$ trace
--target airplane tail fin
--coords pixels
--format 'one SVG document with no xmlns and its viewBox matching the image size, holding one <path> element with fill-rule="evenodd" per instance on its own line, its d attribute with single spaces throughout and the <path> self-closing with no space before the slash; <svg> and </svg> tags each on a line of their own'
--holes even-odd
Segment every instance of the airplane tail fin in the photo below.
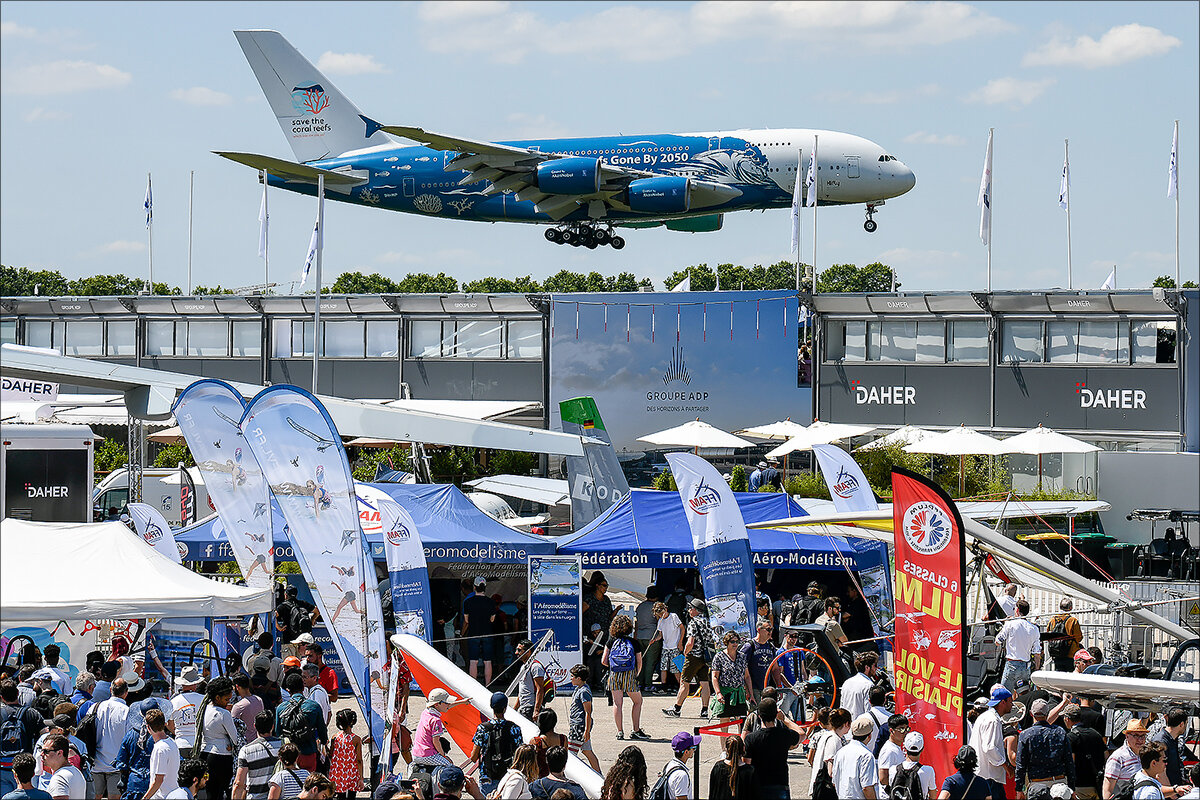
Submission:
<svg viewBox="0 0 1200 800">
<path fill-rule="evenodd" d="M 577 531 L 588 524 L 626 496 L 630 490 L 593 397 L 580 397 L 559 402 L 563 432 L 580 435 L 597 441 L 589 441 L 585 437 L 583 457 L 571 456 L 566 458 L 567 475 L 571 501 L 573 526 Z"/>
<path fill-rule="evenodd" d="M 349 151 L 392 142 L 377 126 L 363 118 L 358 108 L 278 32 L 265 30 L 234 31 L 234 33 L 298 161 L 307 162 L 337 156 Z"/>
</svg>

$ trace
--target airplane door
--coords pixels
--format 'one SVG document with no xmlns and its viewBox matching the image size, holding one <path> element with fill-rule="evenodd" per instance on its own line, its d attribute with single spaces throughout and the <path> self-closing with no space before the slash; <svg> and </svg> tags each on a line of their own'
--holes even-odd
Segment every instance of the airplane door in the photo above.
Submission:
<svg viewBox="0 0 1200 800">
<path fill-rule="evenodd" d="M 402 189 L 404 197 L 413 197 L 415 193 L 415 179 L 412 177 L 404 177 L 402 180 Z"/>
<path fill-rule="evenodd" d="M 715 151 L 720 149 L 720 137 L 710 137 L 708 141 L 708 151 Z"/>
<path fill-rule="evenodd" d="M 859 177 L 859 156 L 847 156 L 847 172 L 846 177 L 849 179 L 854 179 Z"/>
</svg>

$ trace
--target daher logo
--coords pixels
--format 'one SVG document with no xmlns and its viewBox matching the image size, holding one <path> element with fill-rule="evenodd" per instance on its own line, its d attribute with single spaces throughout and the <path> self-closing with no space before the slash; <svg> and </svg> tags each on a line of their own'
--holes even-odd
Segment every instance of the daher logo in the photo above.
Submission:
<svg viewBox="0 0 1200 800">
<path fill-rule="evenodd" d="M 35 486 L 27 482 L 25 486 L 28 498 L 69 498 L 69 487 L 65 485 L 41 486 Z"/>
<path fill-rule="evenodd" d="M 1145 409 L 1147 396 L 1145 390 L 1139 389 L 1088 389 L 1085 382 L 1075 382 L 1075 393 L 1080 397 L 1080 408 L 1105 408 L 1130 410 Z"/>
<path fill-rule="evenodd" d="M 689 499 L 688 504 L 692 511 L 698 515 L 705 515 L 720 506 L 721 500 L 718 492 L 701 481 L 693 490 L 692 497 Z"/>
<path fill-rule="evenodd" d="M 889 405 L 916 405 L 916 387 L 904 385 L 884 386 L 866 386 L 857 380 L 852 380 L 849 385 L 858 405 L 868 404 Z"/>
</svg>

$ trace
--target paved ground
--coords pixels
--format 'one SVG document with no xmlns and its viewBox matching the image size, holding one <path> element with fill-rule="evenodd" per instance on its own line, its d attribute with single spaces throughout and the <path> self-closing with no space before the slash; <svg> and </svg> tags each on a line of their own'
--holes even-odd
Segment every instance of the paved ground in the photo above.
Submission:
<svg viewBox="0 0 1200 800">
<path fill-rule="evenodd" d="M 630 721 L 631 705 L 629 698 L 625 699 L 624 718 L 625 741 L 615 739 L 616 728 L 611 708 L 603 696 L 598 696 L 594 704 L 595 716 L 593 738 L 593 748 L 603 768 L 607 768 L 624 748 L 632 744 L 639 746 L 647 758 L 649 782 L 652 786 L 661 767 L 671 758 L 670 740 L 674 734 L 708 724 L 699 718 L 700 702 L 698 698 L 688 699 L 680 718 L 666 717 L 661 709 L 673 707 L 673 699 L 665 696 L 645 696 L 642 709 L 642 726 L 652 740 L 642 742 L 632 741 L 627 737 L 633 728 Z M 693 796 L 701 799 L 707 796 L 708 776 L 714 763 L 721 757 L 722 740 L 717 736 L 703 735 L 700 750 L 700 791 Z M 798 749 L 789 758 L 789 773 L 793 798 L 808 798 L 809 767 L 805 758 Z M 558 696 L 553 707 L 559 716 L 559 732 L 565 734 L 569 697 Z M 421 697 L 413 697 L 410 704 L 410 724 L 414 725 L 424 704 Z M 335 711 L 343 707 L 358 707 L 343 696 L 335 705 Z M 464 759 L 456 750 L 454 756 L 457 763 Z M 365 727 L 360 723 L 358 734 L 365 734 Z"/>
</svg>

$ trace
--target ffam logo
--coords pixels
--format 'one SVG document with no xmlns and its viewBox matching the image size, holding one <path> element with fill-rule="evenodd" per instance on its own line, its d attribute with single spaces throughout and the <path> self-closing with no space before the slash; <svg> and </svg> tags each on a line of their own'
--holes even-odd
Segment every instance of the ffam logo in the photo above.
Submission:
<svg viewBox="0 0 1200 800">
<path fill-rule="evenodd" d="M 1105 408 L 1130 410 L 1141 409 L 1146 409 L 1147 393 L 1141 389 L 1089 389 L 1085 382 L 1075 382 L 1075 393 L 1080 397 L 1080 408 Z"/>
<path fill-rule="evenodd" d="M 693 512 L 699 515 L 705 515 L 720 505 L 721 501 L 719 493 L 714 489 L 701 482 L 695 488 L 689 501 L 689 506 Z"/>
<path fill-rule="evenodd" d="M 399 524 L 395 527 L 391 528 L 385 532 L 388 543 L 398 547 L 401 543 L 410 540 L 411 534 L 405 525 Z"/>
<path fill-rule="evenodd" d="M 65 485 L 37 486 L 27 482 L 25 488 L 28 498 L 69 498 L 69 487 Z"/>
<path fill-rule="evenodd" d="M 320 83 L 311 85 L 294 87 L 291 93 L 293 107 L 296 112 L 302 114 L 317 114 L 329 107 L 330 102 Z"/>
<path fill-rule="evenodd" d="M 902 530 L 904 538 L 915 551 L 924 555 L 933 555 L 944 549 L 951 541 L 952 527 L 951 521 L 940 507 L 930 501 L 919 501 L 911 506 L 905 511 L 902 521 Z"/>
<path fill-rule="evenodd" d="M 852 380 L 849 384 L 851 391 L 854 395 L 856 404 L 901 405 L 916 405 L 916 387 L 905 385 L 893 385 L 887 386 L 865 385 L 859 380 Z"/>
<path fill-rule="evenodd" d="M 844 499 L 850 499 L 860 490 L 860 482 L 843 468 L 840 469 L 832 488 L 835 493 L 840 497 Z"/>
</svg>

